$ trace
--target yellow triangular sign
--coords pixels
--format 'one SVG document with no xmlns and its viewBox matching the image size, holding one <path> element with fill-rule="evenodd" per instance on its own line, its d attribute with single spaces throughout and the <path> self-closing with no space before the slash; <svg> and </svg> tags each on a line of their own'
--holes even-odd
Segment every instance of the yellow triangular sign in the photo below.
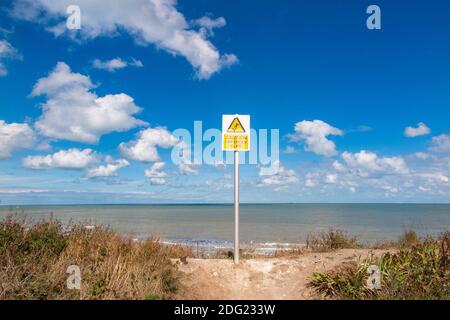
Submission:
<svg viewBox="0 0 450 320">
<path fill-rule="evenodd" d="M 234 118 L 232 122 L 227 131 L 227 132 L 234 133 L 245 133 L 245 130 L 240 121 L 237 116 L 236 118 Z"/>
</svg>

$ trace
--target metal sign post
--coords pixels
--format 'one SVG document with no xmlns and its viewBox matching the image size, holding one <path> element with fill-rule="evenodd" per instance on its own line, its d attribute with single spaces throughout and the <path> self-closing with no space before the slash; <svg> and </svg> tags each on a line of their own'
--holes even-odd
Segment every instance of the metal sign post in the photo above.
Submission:
<svg viewBox="0 0 450 320">
<path fill-rule="evenodd" d="M 234 251 L 234 262 L 235 264 L 239 264 L 239 151 L 234 151 L 234 200 L 235 222 L 235 230 Z"/>
<path fill-rule="evenodd" d="M 222 129 L 223 151 L 234 151 L 234 211 L 235 215 L 234 246 L 234 263 L 239 265 L 239 151 L 250 151 L 250 115 L 224 115 L 222 122 Z"/>
</svg>

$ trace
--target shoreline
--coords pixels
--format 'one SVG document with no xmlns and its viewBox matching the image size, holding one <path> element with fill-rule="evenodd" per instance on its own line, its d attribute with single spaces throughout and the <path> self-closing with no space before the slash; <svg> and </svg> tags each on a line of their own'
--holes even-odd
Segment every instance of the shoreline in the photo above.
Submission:
<svg viewBox="0 0 450 320">
<path fill-rule="evenodd" d="M 31 227 L 39 222 L 53 219 L 62 223 L 62 226 L 65 232 L 69 232 L 73 226 L 82 226 L 88 230 L 100 228 L 106 228 L 134 242 L 143 242 L 150 239 L 155 240 L 163 245 L 184 247 L 195 252 L 197 256 L 203 256 L 210 257 L 220 253 L 226 253 L 234 250 L 234 244 L 232 240 L 213 238 L 168 237 L 162 236 L 158 232 L 154 233 L 149 233 L 141 232 L 137 233 L 120 231 L 120 228 L 99 222 L 97 223 L 88 220 L 62 219 L 52 213 L 48 213 L 43 217 L 33 217 L 27 213 L 20 214 L 10 214 L 3 216 L 0 213 L 0 219 L 4 219 L 10 217 L 25 221 L 25 224 Z M 387 243 L 394 243 L 408 230 L 412 231 L 422 238 L 439 236 L 443 232 L 449 228 L 445 225 L 442 232 L 428 233 L 417 229 L 413 227 L 404 227 L 397 233 L 388 238 L 381 237 L 369 240 L 362 239 L 359 234 L 349 232 L 339 226 L 332 226 L 327 228 L 325 227 L 306 233 L 299 233 L 297 238 L 304 238 L 304 241 L 275 241 L 271 240 L 255 241 L 241 241 L 240 244 L 241 253 L 246 254 L 268 256 L 280 251 L 290 251 L 301 250 L 307 247 L 307 238 L 311 235 L 316 234 L 326 233 L 332 230 L 342 231 L 346 236 L 354 238 L 357 241 L 360 248 L 372 248 Z"/>
<path fill-rule="evenodd" d="M 423 204 L 272 204 L 244 204 L 242 208 L 240 228 L 241 234 L 241 243 L 249 247 L 255 246 L 274 250 L 270 247 L 303 245 L 308 234 L 325 231 L 330 228 L 337 228 L 345 230 L 351 235 L 357 237 L 366 246 L 382 241 L 394 241 L 407 229 L 413 229 L 422 236 L 435 236 L 450 227 L 450 205 L 435 204 L 431 205 Z M 24 207 L 18 208 L 0 207 L 0 218 L 13 215 L 25 218 L 31 222 L 52 217 L 66 223 L 81 223 L 89 225 L 101 225 L 108 226 L 120 233 L 131 238 L 142 239 L 152 236 L 163 241 L 185 244 L 192 246 L 227 248 L 232 247 L 233 229 L 232 206 L 215 204 L 195 205 L 174 204 L 166 205 L 89 205 L 79 205 Z M 277 244 L 266 245 L 273 242 Z"/>
<path fill-rule="evenodd" d="M 205 239 L 197 241 L 194 239 L 187 241 L 177 241 L 160 239 L 160 241 L 163 245 L 176 246 L 184 246 L 191 249 L 197 257 L 204 256 L 208 257 L 216 255 L 221 252 L 225 253 L 234 251 L 234 244 L 229 241 L 222 241 L 221 245 L 218 240 L 209 240 Z M 252 242 L 248 243 L 240 243 L 240 248 L 241 254 L 265 256 L 268 257 L 280 251 L 284 251 L 284 252 L 297 250 L 306 248 L 306 243 L 294 243 L 272 242 L 265 242 L 261 243 Z"/>
</svg>

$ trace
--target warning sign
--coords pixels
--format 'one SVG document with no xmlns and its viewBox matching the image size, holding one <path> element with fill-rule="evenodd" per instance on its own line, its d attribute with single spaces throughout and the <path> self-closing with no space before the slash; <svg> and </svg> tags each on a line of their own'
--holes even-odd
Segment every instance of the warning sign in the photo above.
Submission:
<svg viewBox="0 0 450 320">
<path fill-rule="evenodd" d="M 222 128 L 222 132 L 223 150 L 228 151 L 249 151 L 250 147 L 250 115 L 223 115 Z"/>
<path fill-rule="evenodd" d="M 245 133 L 245 130 L 242 125 L 238 117 L 235 117 L 232 122 L 230 126 L 227 131 L 229 133 Z"/>
</svg>

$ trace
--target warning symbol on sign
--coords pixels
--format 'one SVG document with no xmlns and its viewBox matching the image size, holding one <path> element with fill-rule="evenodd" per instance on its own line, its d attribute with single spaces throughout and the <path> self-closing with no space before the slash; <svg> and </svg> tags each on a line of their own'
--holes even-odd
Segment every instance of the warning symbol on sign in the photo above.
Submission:
<svg viewBox="0 0 450 320">
<path fill-rule="evenodd" d="M 245 130 L 238 117 L 235 117 L 232 122 L 227 131 L 227 132 L 232 133 L 245 133 Z"/>
</svg>

